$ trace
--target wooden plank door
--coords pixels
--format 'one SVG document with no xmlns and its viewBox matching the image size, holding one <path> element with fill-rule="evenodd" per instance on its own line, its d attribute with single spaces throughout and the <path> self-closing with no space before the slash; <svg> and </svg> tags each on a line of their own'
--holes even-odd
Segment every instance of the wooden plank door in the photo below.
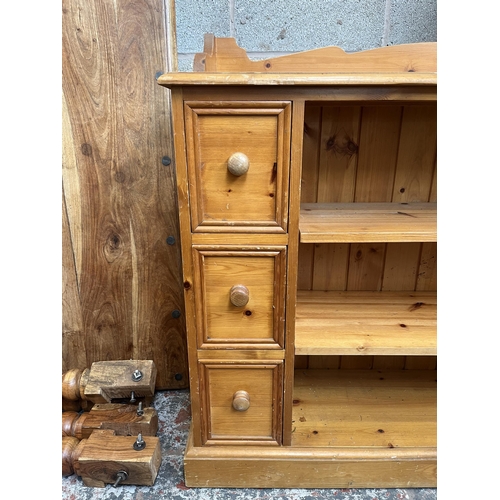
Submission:
<svg viewBox="0 0 500 500">
<path fill-rule="evenodd" d="M 114 2 L 91 0 L 84 2 L 63 0 L 63 274 L 63 370 L 88 367 L 95 361 L 121 359 L 152 359 L 157 367 L 156 389 L 184 388 L 188 386 L 187 362 L 175 176 L 168 91 L 156 84 L 157 74 L 176 69 L 174 3 L 149 0 L 118 0 Z M 162 162 L 162 157 L 171 157 L 169 166 Z"/>
</svg>

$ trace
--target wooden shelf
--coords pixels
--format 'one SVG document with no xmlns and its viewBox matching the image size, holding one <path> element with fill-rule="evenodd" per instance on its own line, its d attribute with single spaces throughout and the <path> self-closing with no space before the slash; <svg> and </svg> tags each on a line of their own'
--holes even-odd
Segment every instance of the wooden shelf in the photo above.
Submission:
<svg viewBox="0 0 500 500">
<path fill-rule="evenodd" d="M 295 354 L 312 355 L 437 355 L 437 292 L 417 291 L 413 292 L 327 291 L 298 291 L 295 330 Z"/>
<path fill-rule="evenodd" d="M 310 243 L 365 242 L 437 242 L 437 203 L 302 203 L 301 208 L 299 226 L 301 242 Z"/>
<path fill-rule="evenodd" d="M 437 447 L 437 393 L 436 370 L 402 370 L 396 371 L 374 370 L 295 370 L 292 447 L 381 447 L 385 448 L 424 447 Z"/>
</svg>

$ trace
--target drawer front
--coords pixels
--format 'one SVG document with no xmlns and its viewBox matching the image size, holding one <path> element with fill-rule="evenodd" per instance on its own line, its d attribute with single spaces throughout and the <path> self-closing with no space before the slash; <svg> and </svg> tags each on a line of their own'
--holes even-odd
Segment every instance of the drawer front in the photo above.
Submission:
<svg viewBox="0 0 500 500">
<path fill-rule="evenodd" d="M 198 343 L 198 348 L 283 348 L 284 328 L 284 301 L 286 258 L 286 246 L 255 250 L 248 248 L 235 250 L 227 248 L 212 249 L 194 248 L 195 275 L 199 277 L 196 290 Z"/>
<path fill-rule="evenodd" d="M 185 108 L 186 120 L 186 132 L 192 230 L 196 232 L 224 231 L 231 232 L 286 232 L 287 220 L 289 166 L 290 158 L 290 128 L 291 106 L 289 102 L 254 102 L 250 103 L 187 103 Z"/>
<path fill-rule="evenodd" d="M 201 364 L 201 384 L 203 396 L 202 403 L 203 444 L 262 444 L 277 445 L 281 443 L 281 404 L 282 382 L 282 360 L 265 364 L 241 364 L 233 363 Z"/>
</svg>

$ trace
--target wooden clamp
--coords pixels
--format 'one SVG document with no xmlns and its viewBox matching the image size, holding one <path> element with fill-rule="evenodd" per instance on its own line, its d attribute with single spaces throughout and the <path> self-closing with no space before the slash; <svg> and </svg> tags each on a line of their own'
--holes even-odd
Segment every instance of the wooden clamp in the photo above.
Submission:
<svg viewBox="0 0 500 500">
<path fill-rule="evenodd" d="M 112 484 L 116 486 L 120 484 L 153 485 L 156 479 L 161 462 L 161 452 L 159 438 L 154 436 L 117 436 L 113 430 L 94 430 L 89 438 L 80 440 L 71 436 L 63 436 L 62 441 L 62 476 L 68 476 L 74 473 L 82 477 L 82 481 L 86 486 L 103 488 L 107 484 Z"/>
<path fill-rule="evenodd" d="M 89 401 L 93 404 L 119 402 L 124 399 L 134 403 L 136 399 L 143 399 L 148 405 L 154 396 L 157 370 L 153 360 L 117 360 L 115 361 L 104 361 L 94 362 L 90 369 L 80 370 L 76 369 L 63 373 L 62 380 L 63 409 L 71 410 L 76 409 L 68 405 L 64 406 L 64 401 Z"/>
<path fill-rule="evenodd" d="M 115 431 L 116 435 L 128 436 L 141 434 L 151 436 L 156 435 L 158 428 L 158 416 L 156 410 L 150 407 L 142 408 L 142 402 L 138 405 L 105 403 L 94 405 L 89 412 L 85 412 L 80 414 L 74 411 L 64 411 L 62 414 L 62 435 L 75 437 L 80 440 L 89 437 L 94 430 L 105 429 L 111 429 Z"/>
</svg>

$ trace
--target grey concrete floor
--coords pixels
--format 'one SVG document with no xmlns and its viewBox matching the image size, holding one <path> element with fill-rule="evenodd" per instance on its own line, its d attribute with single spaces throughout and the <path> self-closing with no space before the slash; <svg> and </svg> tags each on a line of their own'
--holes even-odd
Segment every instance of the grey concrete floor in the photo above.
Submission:
<svg viewBox="0 0 500 500">
<path fill-rule="evenodd" d="M 226 488 L 187 488 L 184 483 L 183 470 L 183 457 L 191 419 L 190 415 L 189 394 L 188 390 L 178 390 L 174 391 L 157 391 L 153 403 L 158 413 L 159 422 L 158 435 L 161 444 L 162 462 L 154 485 L 149 487 L 126 485 L 115 487 L 108 485 L 104 488 L 85 487 L 80 477 L 74 475 L 62 478 L 62 500 L 87 500 L 102 499 L 125 500 L 146 500 L 157 499 L 178 500 L 199 499 L 203 500 L 220 499 L 265 500 L 322 500 L 326 499 L 345 500 L 437 500 L 437 488 L 423 489 L 311 489 L 248 489 Z"/>
</svg>

